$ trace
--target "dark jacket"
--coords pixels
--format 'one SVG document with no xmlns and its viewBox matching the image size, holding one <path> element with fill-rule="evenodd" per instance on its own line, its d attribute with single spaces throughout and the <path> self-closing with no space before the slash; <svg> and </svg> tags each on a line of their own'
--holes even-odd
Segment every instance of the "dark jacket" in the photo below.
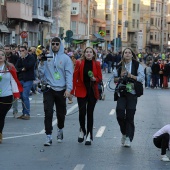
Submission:
<svg viewBox="0 0 170 170">
<path fill-rule="evenodd" d="M 7 61 L 11 63 L 15 66 L 19 58 L 18 56 L 11 53 L 9 57 L 7 57 Z"/>
<path fill-rule="evenodd" d="M 18 76 L 18 78 L 21 82 L 21 80 L 25 82 L 28 81 L 34 80 L 35 78 L 34 72 L 35 62 L 36 62 L 34 56 L 33 56 L 29 54 L 28 55 L 27 57 L 23 59 L 20 57 L 17 62 L 16 65 L 17 72 Z M 22 71 L 23 68 L 25 68 L 25 71 Z"/>
<path fill-rule="evenodd" d="M 153 63 L 152 68 L 151 66 L 152 72 L 152 74 L 159 74 L 160 68 L 159 64 L 157 63 Z"/>
</svg>

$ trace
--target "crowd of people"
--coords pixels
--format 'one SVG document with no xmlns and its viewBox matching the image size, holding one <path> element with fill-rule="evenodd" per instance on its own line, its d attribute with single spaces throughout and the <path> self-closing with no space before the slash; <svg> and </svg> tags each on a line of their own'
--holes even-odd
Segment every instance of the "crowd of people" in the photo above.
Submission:
<svg viewBox="0 0 170 170">
<path fill-rule="evenodd" d="M 60 38 L 55 36 L 47 47 L 39 46 L 28 47 L 28 43 L 24 42 L 21 46 L 13 45 L 5 45 L 0 51 L 0 138 L 0 143 L 2 143 L 3 136 L 2 136 L 6 115 L 13 105 L 13 114 L 17 119 L 26 120 L 30 120 L 30 103 L 29 99 L 30 93 L 35 94 L 40 92 L 43 93 L 44 114 L 45 112 L 44 121 L 46 140 L 43 146 L 50 146 L 52 143 L 52 133 L 53 129 L 52 125 L 53 113 L 53 107 L 56 106 L 57 128 L 58 126 L 57 141 L 62 143 L 66 111 L 66 102 L 68 97 L 68 104 L 73 103 L 72 98 L 74 95 L 77 99 L 79 111 L 79 129 L 78 142 L 81 143 L 85 140 L 85 145 L 91 145 L 93 138 L 93 127 L 94 111 L 97 101 L 101 98 L 99 90 L 99 85 L 102 81 L 102 74 L 114 72 L 114 81 L 116 85 L 115 97 L 115 101 L 117 101 L 116 110 L 117 121 L 120 127 L 120 131 L 122 135 L 121 142 L 123 146 L 130 147 L 134 137 L 135 128 L 134 117 L 136 110 L 137 102 L 137 98 L 143 94 L 143 88 L 142 83 L 145 79 L 145 88 L 163 88 L 167 89 L 170 76 L 170 58 L 168 53 L 159 55 L 155 53 L 151 54 L 143 53 L 135 54 L 131 48 L 125 48 L 122 52 L 114 53 L 110 50 L 105 51 L 100 48 L 96 49 L 89 47 L 82 49 L 72 50 L 69 48 L 65 48 Z M 166 150 L 168 147 L 169 138 L 167 134 L 169 134 L 169 126 L 157 132 L 154 136 L 154 143 L 156 147 L 162 148 L 161 156 L 161 160 L 166 161 L 170 161 L 170 160 L 166 155 Z M 21 99 L 22 103 L 22 114 L 18 117 L 18 99 Z"/>
</svg>

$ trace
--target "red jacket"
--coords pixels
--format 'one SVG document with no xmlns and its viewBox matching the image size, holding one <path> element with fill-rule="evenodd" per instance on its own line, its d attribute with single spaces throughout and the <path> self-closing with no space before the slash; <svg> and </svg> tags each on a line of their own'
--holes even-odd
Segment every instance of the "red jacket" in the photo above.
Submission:
<svg viewBox="0 0 170 170">
<path fill-rule="evenodd" d="M 83 60 L 77 60 L 76 63 L 73 76 L 73 90 L 71 92 L 74 96 L 84 98 L 86 96 L 87 92 L 85 85 L 83 81 L 84 64 L 86 62 Z M 102 75 L 101 71 L 100 62 L 93 60 L 92 63 L 92 70 L 93 74 L 96 79 L 96 80 L 93 84 L 93 88 L 95 97 L 96 99 L 100 99 L 99 98 L 98 83 L 102 81 Z"/>
<path fill-rule="evenodd" d="M 17 77 L 17 75 L 16 70 L 14 66 L 11 66 L 11 68 L 8 67 L 8 69 L 11 74 L 13 78 L 11 81 L 12 89 L 14 98 L 20 98 L 20 92 L 24 91 L 23 90 L 23 88 Z"/>
</svg>

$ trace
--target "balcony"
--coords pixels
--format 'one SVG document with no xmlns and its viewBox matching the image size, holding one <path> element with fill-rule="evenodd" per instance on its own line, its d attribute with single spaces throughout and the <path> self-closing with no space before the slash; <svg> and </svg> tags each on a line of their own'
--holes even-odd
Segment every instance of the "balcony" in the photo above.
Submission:
<svg viewBox="0 0 170 170">
<path fill-rule="evenodd" d="M 122 4 L 119 5 L 119 10 L 122 10 Z"/>
<path fill-rule="evenodd" d="M 122 20 L 118 20 L 118 25 L 122 25 Z"/>
<path fill-rule="evenodd" d="M 20 19 L 28 21 L 32 21 L 32 7 L 31 5 L 27 3 L 27 4 L 22 2 L 8 1 L 6 1 L 7 17 L 13 19 Z"/>
</svg>

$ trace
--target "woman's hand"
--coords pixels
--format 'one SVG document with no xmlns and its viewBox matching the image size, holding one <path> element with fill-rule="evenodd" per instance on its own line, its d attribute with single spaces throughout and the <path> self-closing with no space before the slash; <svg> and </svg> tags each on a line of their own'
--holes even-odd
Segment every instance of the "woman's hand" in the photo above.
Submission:
<svg viewBox="0 0 170 170">
<path fill-rule="evenodd" d="M 94 76 L 90 78 L 92 82 L 93 81 L 96 81 L 96 78 Z"/>
<path fill-rule="evenodd" d="M 127 75 L 127 71 L 122 71 L 121 73 L 121 77 L 125 77 L 123 76 Z"/>
</svg>

